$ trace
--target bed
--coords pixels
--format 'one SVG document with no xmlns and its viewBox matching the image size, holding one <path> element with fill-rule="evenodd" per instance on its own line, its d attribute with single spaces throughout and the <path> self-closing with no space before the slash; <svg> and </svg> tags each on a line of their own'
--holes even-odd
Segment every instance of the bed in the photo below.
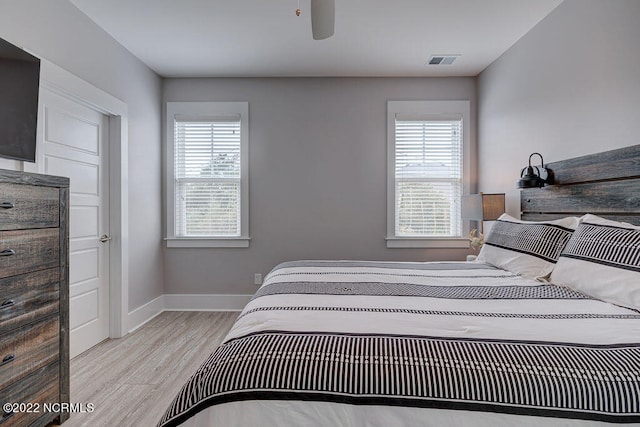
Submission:
<svg viewBox="0 0 640 427">
<path fill-rule="evenodd" d="M 601 154 L 549 164 L 557 185 L 522 192 L 522 220 L 504 216 L 494 224 L 477 262 L 404 263 L 365 261 L 292 261 L 276 266 L 241 314 L 221 346 L 212 353 L 177 394 L 158 426 L 315 425 L 379 426 L 400 425 L 458 426 L 463 425 L 595 425 L 604 422 L 640 424 L 640 226 L 640 191 L 640 145 Z M 581 176 L 586 168 L 591 171 L 587 178 Z"/>
</svg>

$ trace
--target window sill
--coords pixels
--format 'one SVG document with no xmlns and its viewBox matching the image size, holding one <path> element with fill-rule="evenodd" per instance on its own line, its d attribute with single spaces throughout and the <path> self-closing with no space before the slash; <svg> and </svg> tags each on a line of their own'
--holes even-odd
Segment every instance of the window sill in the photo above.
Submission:
<svg viewBox="0 0 640 427">
<path fill-rule="evenodd" d="M 468 249 L 470 244 L 469 240 L 466 238 L 407 238 L 391 237 L 386 239 L 386 244 L 387 248 L 435 248 L 448 249 L 452 248 L 457 249 Z"/>
<path fill-rule="evenodd" d="M 233 238 L 165 238 L 167 248 L 249 248 L 250 237 L 235 237 Z"/>
</svg>

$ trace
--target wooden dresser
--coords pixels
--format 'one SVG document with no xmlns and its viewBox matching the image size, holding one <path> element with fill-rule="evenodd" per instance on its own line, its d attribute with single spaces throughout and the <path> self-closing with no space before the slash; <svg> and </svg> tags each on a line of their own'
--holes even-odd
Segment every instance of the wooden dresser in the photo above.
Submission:
<svg viewBox="0 0 640 427">
<path fill-rule="evenodd" d="M 44 426 L 52 422 L 63 423 L 69 416 L 61 402 L 69 402 L 69 308 L 68 275 L 68 216 L 69 180 L 65 178 L 12 171 L 0 170 L 0 402 L 3 406 L 1 411 L 0 426 Z M 5 410 L 5 403 L 25 404 L 14 412 Z"/>
</svg>

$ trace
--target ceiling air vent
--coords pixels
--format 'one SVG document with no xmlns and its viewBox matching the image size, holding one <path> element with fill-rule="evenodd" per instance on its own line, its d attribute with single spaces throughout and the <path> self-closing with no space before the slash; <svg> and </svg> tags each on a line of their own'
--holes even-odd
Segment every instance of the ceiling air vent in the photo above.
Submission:
<svg viewBox="0 0 640 427">
<path fill-rule="evenodd" d="M 429 57 L 428 65 L 450 65 L 461 55 L 433 55 Z"/>
</svg>

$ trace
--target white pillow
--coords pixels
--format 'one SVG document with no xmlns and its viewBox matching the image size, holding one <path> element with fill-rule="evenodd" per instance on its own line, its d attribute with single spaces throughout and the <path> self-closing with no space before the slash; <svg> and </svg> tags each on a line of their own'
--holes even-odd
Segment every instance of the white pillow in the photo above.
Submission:
<svg viewBox="0 0 640 427">
<path fill-rule="evenodd" d="M 640 311 L 640 227 L 631 224 L 609 220 L 588 214 L 581 218 L 580 224 L 561 255 L 556 267 L 553 271 L 550 280 L 555 284 L 565 286 L 579 291 L 598 299 Z"/>
<path fill-rule="evenodd" d="M 568 217 L 551 221 L 522 221 L 503 213 L 494 224 L 478 256 L 477 261 L 486 263 L 523 276 L 534 279 L 547 277 L 553 269 L 562 251 L 578 225 L 578 217 Z"/>
</svg>

